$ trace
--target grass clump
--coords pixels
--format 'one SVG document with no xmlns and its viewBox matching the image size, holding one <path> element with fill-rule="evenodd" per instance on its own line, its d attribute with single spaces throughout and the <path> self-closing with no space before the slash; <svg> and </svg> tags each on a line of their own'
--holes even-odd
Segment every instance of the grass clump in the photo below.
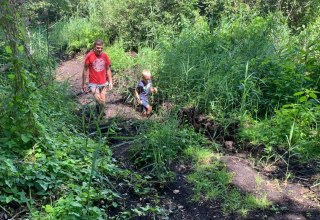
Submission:
<svg viewBox="0 0 320 220">
<path fill-rule="evenodd" d="M 264 209 L 271 205 L 270 203 L 265 197 L 259 198 L 250 194 L 245 194 L 236 189 L 231 185 L 232 179 L 232 175 L 226 169 L 223 163 L 219 162 L 219 155 L 215 154 L 210 150 L 206 148 L 194 147 L 189 147 L 184 151 L 186 155 L 192 158 L 194 166 L 194 171 L 190 174 L 188 174 L 187 179 L 189 183 L 193 184 L 194 188 L 194 193 L 192 197 L 193 200 L 198 202 L 202 200 L 213 200 L 221 202 L 221 207 L 224 213 L 228 214 L 237 212 L 243 216 L 246 216 L 250 210 L 259 209 Z"/>
<path fill-rule="evenodd" d="M 164 181 L 172 177 L 172 173 L 169 166 L 183 154 L 183 150 L 190 146 L 197 145 L 201 144 L 204 140 L 202 136 L 193 132 L 193 131 L 187 128 L 180 127 L 178 121 L 173 118 L 169 118 L 171 119 L 161 123 L 157 122 L 150 122 L 147 129 L 142 131 L 142 132 L 137 138 L 132 149 L 132 156 L 136 164 L 141 168 L 150 170 L 151 174 L 159 180 Z"/>
</svg>

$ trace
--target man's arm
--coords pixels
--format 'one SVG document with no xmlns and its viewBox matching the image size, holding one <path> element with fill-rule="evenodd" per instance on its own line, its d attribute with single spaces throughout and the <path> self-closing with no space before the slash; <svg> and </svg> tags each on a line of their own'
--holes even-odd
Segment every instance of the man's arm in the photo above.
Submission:
<svg viewBox="0 0 320 220">
<path fill-rule="evenodd" d="M 109 90 L 112 90 L 113 88 L 113 82 L 111 70 L 110 66 L 108 66 L 106 71 L 107 75 L 107 77 L 109 85 Z"/>
<path fill-rule="evenodd" d="M 88 90 L 87 84 L 88 74 L 88 68 L 89 66 L 85 64 L 84 65 L 82 77 L 82 88 L 84 92 L 87 92 Z"/>
</svg>

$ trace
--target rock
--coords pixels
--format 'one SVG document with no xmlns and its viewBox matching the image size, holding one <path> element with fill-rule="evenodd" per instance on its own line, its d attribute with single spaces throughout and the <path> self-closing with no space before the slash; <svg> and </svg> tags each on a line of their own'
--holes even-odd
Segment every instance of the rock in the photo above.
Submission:
<svg viewBox="0 0 320 220">
<path fill-rule="evenodd" d="M 224 147 L 229 151 L 235 150 L 234 149 L 235 143 L 233 142 L 235 141 L 225 141 L 224 143 Z"/>
</svg>

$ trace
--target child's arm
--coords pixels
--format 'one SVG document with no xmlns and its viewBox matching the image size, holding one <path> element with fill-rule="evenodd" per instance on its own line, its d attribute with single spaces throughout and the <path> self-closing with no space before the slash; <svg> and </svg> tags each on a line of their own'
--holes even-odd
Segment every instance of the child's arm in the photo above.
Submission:
<svg viewBox="0 0 320 220">
<path fill-rule="evenodd" d="M 143 87 L 142 87 L 138 85 L 135 89 L 134 92 L 135 97 L 139 103 L 140 105 L 142 103 L 140 97 L 139 93 L 140 94 L 142 91 L 143 93 Z"/>
<path fill-rule="evenodd" d="M 150 90 L 152 92 L 157 93 L 158 91 L 159 90 L 155 87 L 151 87 Z"/>
<path fill-rule="evenodd" d="M 140 101 L 140 98 L 138 93 L 138 89 L 136 87 L 134 90 L 134 95 L 137 100 Z"/>
</svg>

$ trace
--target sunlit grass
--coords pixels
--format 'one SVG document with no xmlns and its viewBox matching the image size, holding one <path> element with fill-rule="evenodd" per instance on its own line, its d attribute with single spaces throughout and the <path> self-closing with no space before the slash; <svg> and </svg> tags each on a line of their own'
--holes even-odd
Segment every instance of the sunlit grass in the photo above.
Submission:
<svg viewBox="0 0 320 220">
<path fill-rule="evenodd" d="M 210 149 L 193 146 L 189 146 L 184 152 L 186 156 L 192 158 L 194 166 L 194 171 L 186 177 L 188 181 L 194 185 L 192 198 L 194 201 L 209 200 L 215 200 L 220 201 L 223 212 L 227 214 L 234 213 L 238 213 L 243 216 L 247 216 L 250 211 L 256 209 L 264 209 L 270 206 L 272 204 L 267 200 L 266 196 L 262 196 L 258 197 L 251 194 L 243 193 L 231 185 L 232 179 L 232 174 L 227 171 L 224 164 L 219 159 L 219 155 L 215 153 Z"/>
<path fill-rule="evenodd" d="M 212 165 L 218 161 L 217 158 L 220 156 L 216 153 L 214 153 L 211 149 L 198 147 L 199 146 L 189 146 L 184 152 L 186 156 L 193 158 L 193 159 L 196 163 L 196 167 L 203 167 L 203 168 L 212 166 Z"/>
</svg>

